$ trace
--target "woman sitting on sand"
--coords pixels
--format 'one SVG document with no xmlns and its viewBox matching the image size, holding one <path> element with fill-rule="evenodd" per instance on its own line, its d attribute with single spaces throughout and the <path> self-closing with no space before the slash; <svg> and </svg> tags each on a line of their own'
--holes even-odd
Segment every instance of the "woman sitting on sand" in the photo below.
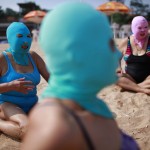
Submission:
<svg viewBox="0 0 150 150">
<path fill-rule="evenodd" d="M 107 17 L 90 6 L 80 2 L 71 2 L 69 3 L 63 3 L 57 7 L 46 16 L 42 24 L 40 36 L 40 41 L 41 47 L 45 53 L 47 67 L 51 75 L 48 86 L 41 96 L 42 102 L 36 106 L 31 113 L 28 131 L 24 139 L 22 150 L 88 150 L 86 149 L 95 150 L 93 149 L 102 150 L 138 150 L 138 147 L 135 141 L 130 137 L 120 131 L 114 118 L 112 113 L 105 103 L 97 97 L 97 93 L 104 87 L 113 83 L 117 80 L 116 72 L 115 71 L 118 66 L 121 55 L 114 45 L 112 32 L 111 31 Z"/>
<path fill-rule="evenodd" d="M 30 31 L 25 24 L 18 22 L 12 22 L 7 29 L 7 36 L 8 42 L 10 46 L 7 50 L 3 51 L 0 55 L 0 131 L 10 136 L 15 138 L 22 139 L 26 130 L 28 124 L 28 120 L 27 115 L 31 109 L 38 101 L 37 92 L 36 86 L 40 83 L 40 73 L 44 79 L 48 82 L 49 75 L 44 62 L 38 54 L 34 52 L 29 52 L 32 40 Z"/>
<path fill-rule="evenodd" d="M 131 29 L 133 33 L 130 37 L 127 38 L 120 44 L 119 49 L 121 49 L 123 52 L 123 57 L 121 61 L 121 75 L 117 84 L 125 90 L 128 90 L 136 92 L 140 92 L 145 93 L 150 95 L 150 38 L 148 32 L 148 23 L 146 19 L 142 16 L 137 16 L 133 18 L 131 26 Z"/>
</svg>

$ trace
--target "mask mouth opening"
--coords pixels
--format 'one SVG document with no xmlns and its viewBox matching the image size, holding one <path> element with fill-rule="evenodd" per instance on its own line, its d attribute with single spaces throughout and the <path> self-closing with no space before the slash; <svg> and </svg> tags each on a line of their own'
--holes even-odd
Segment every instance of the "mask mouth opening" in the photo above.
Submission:
<svg viewBox="0 0 150 150">
<path fill-rule="evenodd" d="M 25 50 L 28 49 L 28 45 L 22 45 L 21 48 Z"/>
<path fill-rule="evenodd" d="M 146 34 L 147 33 L 144 32 L 140 33 L 140 36 L 145 36 Z"/>
</svg>

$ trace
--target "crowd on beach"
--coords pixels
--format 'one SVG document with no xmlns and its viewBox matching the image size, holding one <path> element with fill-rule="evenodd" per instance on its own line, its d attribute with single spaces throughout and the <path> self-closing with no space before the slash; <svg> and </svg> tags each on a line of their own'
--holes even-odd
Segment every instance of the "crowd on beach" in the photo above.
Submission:
<svg viewBox="0 0 150 150">
<path fill-rule="evenodd" d="M 30 51 L 30 47 L 32 42 L 32 38 L 31 33 L 26 25 L 20 22 L 14 22 L 9 25 L 6 32 L 9 47 L 0 54 L 0 132 L 1 132 L 13 138 L 20 139 L 22 142 L 21 150 L 69 150 L 85 150 L 89 149 L 106 150 L 138 150 L 140 149 L 134 138 L 124 132 L 119 128 L 115 119 L 114 115 L 105 102 L 97 97 L 98 92 L 108 85 L 115 84 L 121 87 L 123 91 L 141 92 L 150 95 L 150 40 L 148 32 L 148 21 L 142 16 L 137 16 L 133 18 L 131 25 L 132 34 L 126 38 L 116 47 L 113 38 L 113 34 L 107 18 L 103 13 L 99 12 L 87 4 L 79 2 L 66 2 L 59 5 L 52 11 L 48 13 L 44 19 L 40 28 L 39 39 L 39 44 L 45 55 L 45 60 L 34 51 Z M 40 82 L 40 75 L 44 78 L 48 84 L 45 89 L 39 97 L 37 95 L 37 86 Z"/>
</svg>

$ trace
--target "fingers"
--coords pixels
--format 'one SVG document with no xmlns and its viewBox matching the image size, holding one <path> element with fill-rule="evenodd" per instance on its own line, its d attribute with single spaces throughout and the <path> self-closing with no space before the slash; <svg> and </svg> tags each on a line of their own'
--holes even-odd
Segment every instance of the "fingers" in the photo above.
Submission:
<svg viewBox="0 0 150 150">
<path fill-rule="evenodd" d="M 24 94 L 26 94 L 30 91 L 32 91 L 35 87 L 33 84 L 33 82 L 29 80 L 25 80 L 25 78 L 20 78 L 18 79 L 13 81 L 14 90 L 15 90 Z"/>
<path fill-rule="evenodd" d="M 22 85 L 19 90 L 21 92 L 24 94 L 26 94 L 34 89 L 35 86 L 29 85 Z"/>
<path fill-rule="evenodd" d="M 36 87 L 33 85 L 23 84 L 19 87 L 25 90 L 31 90 Z"/>
<path fill-rule="evenodd" d="M 24 78 L 20 78 L 16 80 L 19 81 L 20 81 L 21 84 L 32 84 L 33 82 L 29 80 L 25 80 L 25 76 Z"/>
<path fill-rule="evenodd" d="M 20 87 L 19 88 L 23 90 L 33 90 L 34 86 L 35 87 L 32 83 L 32 81 L 21 81 L 20 83 Z"/>
<path fill-rule="evenodd" d="M 27 81 L 20 81 L 20 84 L 25 85 L 30 85 L 30 87 L 33 83 L 34 82 L 27 80 L 29 81 L 25 80 Z"/>
<path fill-rule="evenodd" d="M 19 81 L 24 81 L 25 79 L 25 77 L 17 79 Z"/>
</svg>

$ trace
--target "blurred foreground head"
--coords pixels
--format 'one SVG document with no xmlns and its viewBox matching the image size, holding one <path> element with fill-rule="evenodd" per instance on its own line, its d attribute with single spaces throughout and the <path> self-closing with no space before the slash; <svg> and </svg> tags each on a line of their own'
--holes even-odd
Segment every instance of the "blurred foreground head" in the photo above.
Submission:
<svg viewBox="0 0 150 150">
<path fill-rule="evenodd" d="M 115 46 L 112 39 L 113 35 L 108 21 L 106 16 L 100 12 L 99 12 L 87 4 L 79 2 L 70 2 L 59 5 L 53 10 L 47 14 L 42 23 L 40 31 L 40 40 L 39 38 L 40 45 L 45 54 L 47 67 L 51 75 L 49 83 L 49 91 L 49 95 L 58 96 L 58 95 L 62 98 L 70 98 L 79 99 L 74 95 L 80 95 L 80 99 L 82 94 L 83 95 L 89 94 L 94 95 L 102 88 L 107 85 L 114 83 L 117 79 L 115 71 L 118 66 L 120 56 L 118 51 Z M 71 94 L 65 94 L 66 92 Z"/>
</svg>

